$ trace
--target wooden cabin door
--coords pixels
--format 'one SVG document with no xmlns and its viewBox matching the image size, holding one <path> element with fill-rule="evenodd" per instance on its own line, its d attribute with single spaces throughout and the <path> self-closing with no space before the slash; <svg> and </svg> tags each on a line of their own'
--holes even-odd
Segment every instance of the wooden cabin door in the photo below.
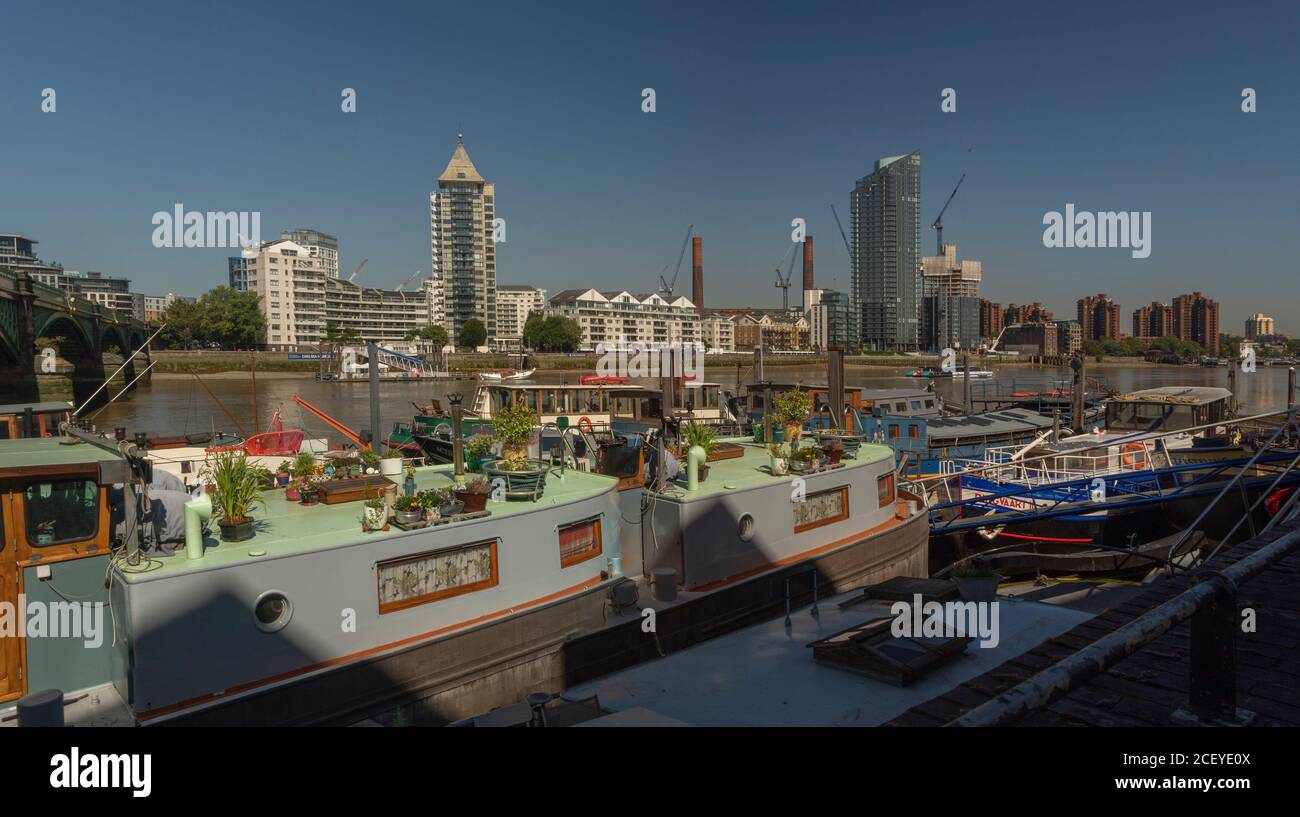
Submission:
<svg viewBox="0 0 1300 817">
<path fill-rule="evenodd" d="M 0 702 L 20 697 L 24 691 L 20 667 L 22 641 L 18 636 L 18 618 L 25 612 L 18 609 L 17 544 L 17 531 L 10 501 L 11 494 L 7 486 L 0 484 Z"/>
</svg>

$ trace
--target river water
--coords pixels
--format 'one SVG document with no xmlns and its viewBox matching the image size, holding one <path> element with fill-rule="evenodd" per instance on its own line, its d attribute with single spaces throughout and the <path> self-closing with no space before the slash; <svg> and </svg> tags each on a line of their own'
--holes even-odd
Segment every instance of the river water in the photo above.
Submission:
<svg viewBox="0 0 1300 817">
<path fill-rule="evenodd" d="M 257 419 L 251 378 L 240 374 L 207 375 L 201 385 L 193 376 L 156 376 L 152 383 L 122 397 L 93 419 L 98 428 L 126 427 L 131 434 L 140 431 L 162 436 L 216 430 L 250 433 L 268 430 L 274 411 L 281 410 L 285 427 L 302 427 L 311 436 L 337 438 L 337 434 L 291 401 L 295 394 L 355 430 L 370 427 L 369 386 L 364 382 L 316 382 L 309 373 L 259 373 L 256 382 Z M 1227 386 L 1227 368 L 1154 365 L 1092 365 L 1086 374 L 1122 391 L 1169 385 Z M 394 420 L 409 420 L 414 412 L 413 403 L 439 398 L 446 407 L 448 394 L 460 392 L 470 404 L 477 381 L 384 382 L 380 388 L 381 424 L 386 433 Z M 1243 411 L 1253 413 L 1286 407 L 1287 370 L 1282 367 L 1260 367 L 1256 373 L 1237 373 L 1237 395 Z M 1071 374 L 1066 368 L 995 367 L 993 379 L 972 382 L 974 398 L 997 389 L 1038 390 L 1068 386 Z M 926 381 L 906 378 L 903 368 L 849 367 L 846 372 L 847 385 L 874 388 L 924 387 Z M 774 382 L 826 383 L 826 370 L 816 366 L 771 366 L 765 374 Z M 738 371 L 730 367 L 709 367 L 705 378 L 735 393 Z M 577 383 L 582 371 L 538 371 L 533 382 Z M 934 380 L 936 390 L 948 400 L 961 403 L 963 388 L 961 380 Z M 742 383 L 754 378 L 747 366 L 740 371 Z"/>
</svg>

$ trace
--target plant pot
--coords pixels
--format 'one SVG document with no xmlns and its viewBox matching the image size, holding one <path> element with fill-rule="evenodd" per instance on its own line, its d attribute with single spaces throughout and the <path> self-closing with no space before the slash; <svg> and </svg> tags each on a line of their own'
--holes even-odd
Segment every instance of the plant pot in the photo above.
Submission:
<svg viewBox="0 0 1300 817">
<path fill-rule="evenodd" d="M 286 500 L 296 502 L 301 499 L 301 494 L 298 488 L 291 485 L 286 487 L 286 492 L 285 496 Z"/>
<path fill-rule="evenodd" d="M 463 505 L 464 512 L 469 513 L 481 512 L 485 509 L 489 494 L 479 493 L 474 493 L 466 491 L 456 491 L 455 496 Z"/>
<path fill-rule="evenodd" d="M 531 460 L 525 462 L 525 468 L 512 469 L 505 467 L 504 460 L 484 465 L 483 471 L 490 481 L 500 478 L 506 483 L 506 500 L 523 500 L 536 501 L 544 494 L 546 473 L 549 469 L 546 463 Z"/>
<path fill-rule="evenodd" d="M 385 508 L 381 507 L 377 508 L 366 506 L 364 509 L 364 518 L 366 526 L 369 530 L 378 530 L 382 528 L 385 520 Z"/>
<path fill-rule="evenodd" d="M 282 488 L 287 486 L 290 478 L 288 474 L 278 474 L 275 476 L 276 486 Z"/>
<path fill-rule="evenodd" d="M 252 518 L 246 518 L 242 520 L 232 522 L 224 520 L 218 520 L 221 540 L 229 542 L 245 541 L 254 537 L 254 527 Z"/>
<path fill-rule="evenodd" d="M 465 508 L 465 503 L 459 499 L 444 503 L 438 506 L 439 514 L 444 517 L 450 517 L 464 512 Z"/>
<path fill-rule="evenodd" d="M 770 471 L 775 476 L 785 475 L 787 472 L 787 464 L 785 458 L 769 457 Z"/>
<path fill-rule="evenodd" d="M 702 463 L 699 467 L 698 479 L 701 483 L 707 479 L 709 472 L 709 466 Z"/>
<path fill-rule="evenodd" d="M 395 457 L 388 457 L 380 460 L 379 467 L 380 474 L 386 476 L 396 476 L 400 475 L 402 468 L 402 462 L 401 458 Z"/>
<path fill-rule="evenodd" d="M 394 513 L 395 520 L 404 525 L 410 525 L 417 524 L 424 519 L 424 512 L 421 510 L 396 510 Z"/>
<path fill-rule="evenodd" d="M 300 492 L 300 500 L 302 505 L 307 506 L 313 506 L 318 503 L 319 495 L 319 491 L 313 489 L 313 490 L 304 491 Z"/>
<path fill-rule="evenodd" d="M 842 445 L 837 448 L 833 446 L 828 446 L 822 449 L 825 456 L 829 464 L 839 464 L 843 453 L 843 449 Z"/>
<path fill-rule="evenodd" d="M 996 574 L 986 577 L 954 577 L 961 595 L 964 600 L 975 602 L 995 602 L 997 588 L 1002 578 L 1001 574 Z"/>
</svg>

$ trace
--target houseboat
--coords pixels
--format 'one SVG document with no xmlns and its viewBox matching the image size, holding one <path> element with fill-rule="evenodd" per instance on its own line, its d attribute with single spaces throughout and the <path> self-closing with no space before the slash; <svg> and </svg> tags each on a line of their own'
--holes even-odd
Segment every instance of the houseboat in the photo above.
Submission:
<svg viewBox="0 0 1300 817">
<path fill-rule="evenodd" d="M 0 405 L 0 439 L 13 439 L 27 437 L 52 436 L 58 433 L 59 424 L 69 419 L 74 407 L 69 401 L 46 401 L 41 402 Z"/>
<path fill-rule="evenodd" d="M 871 389 L 855 387 L 844 387 L 845 430 L 860 432 L 860 421 L 855 421 L 854 415 L 878 412 L 882 415 L 910 417 L 938 418 L 944 414 L 944 405 L 941 395 L 926 389 Z M 812 402 L 811 414 L 804 425 L 807 430 L 829 429 L 833 424 L 830 411 L 828 387 L 823 384 L 773 383 L 769 384 L 748 384 L 739 402 L 742 411 L 752 424 L 761 424 L 766 407 L 764 403 L 766 390 L 770 388 L 774 399 L 783 392 L 798 389 L 808 393 Z"/>
<path fill-rule="evenodd" d="M 0 602 L 45 604 L 71 599 L 103 616 L 103 628 L 68 638 L 0 638 L 0 704 L 33 690 L 83 691 L 126 724 L 344 724 L 414 701 L 426 722 L 447 722 L 517 700 L 525 692 L 560 689 L 655 655 L 660 638 L 690 644 L 778 614 L 785 598 L 797 602 L 901 575 L 927 575 L 927 525 L 918 500 L 895 485 L 893 453 L 884 446 L 864 445 L 855 460 L 793 477 L 772 475 L 766 450 L 742 439 L 705 474 L 692 456 L 684 480 L 663 486 L 645 483 L 643 441 L 623 438 L 587 455 L 579 468 L 541 466 L 542 490 L 525 499 L 488 498 L 484 510 L 401 526 L 394 516 L 368 530 L 362 492 L 349 485 L 320 486 L 334 501 L 312 506 L 288 501 L 283 490 L 265 490 L 255 510 L 252 539 L 224 542 L 205 530 L 208 499 L 180 493 L 185 524 L 157 517 L 165 488 L 150 489 L 145 524 L 114 524 L 133 519 L 148 460 L 132 445 L 69 428 L 62 437 L 0 441 L 0 500 L 7 547 L 0 549 Z M 417 490 L 450 488 L 460 477 L 451 466 L 424 466 L 411 473 Z M 645 608 L 658 612 L 657 633 L 642 629 Z"/>
</svg>

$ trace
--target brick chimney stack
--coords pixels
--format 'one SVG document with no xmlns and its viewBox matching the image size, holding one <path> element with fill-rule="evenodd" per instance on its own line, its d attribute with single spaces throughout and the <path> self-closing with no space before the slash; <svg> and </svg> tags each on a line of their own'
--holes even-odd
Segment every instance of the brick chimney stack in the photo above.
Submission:
<svg viewBox="0 0 1300 817">
<path fill-rule="evenodd" d="M 813 237 L 810 235 L 806 235 L 803 244 L 803 290 L 807 291 L 815 288 L 814 281 L 814 256 Z"/>
<path fill-rule="evenodd" d="M 697 309 L 704 307 L 704 286 L 702 252 L 702 237 L 693 237 L 692 242 L 693 264 L 693 294 L 692 301 Z"/>
</svg>

